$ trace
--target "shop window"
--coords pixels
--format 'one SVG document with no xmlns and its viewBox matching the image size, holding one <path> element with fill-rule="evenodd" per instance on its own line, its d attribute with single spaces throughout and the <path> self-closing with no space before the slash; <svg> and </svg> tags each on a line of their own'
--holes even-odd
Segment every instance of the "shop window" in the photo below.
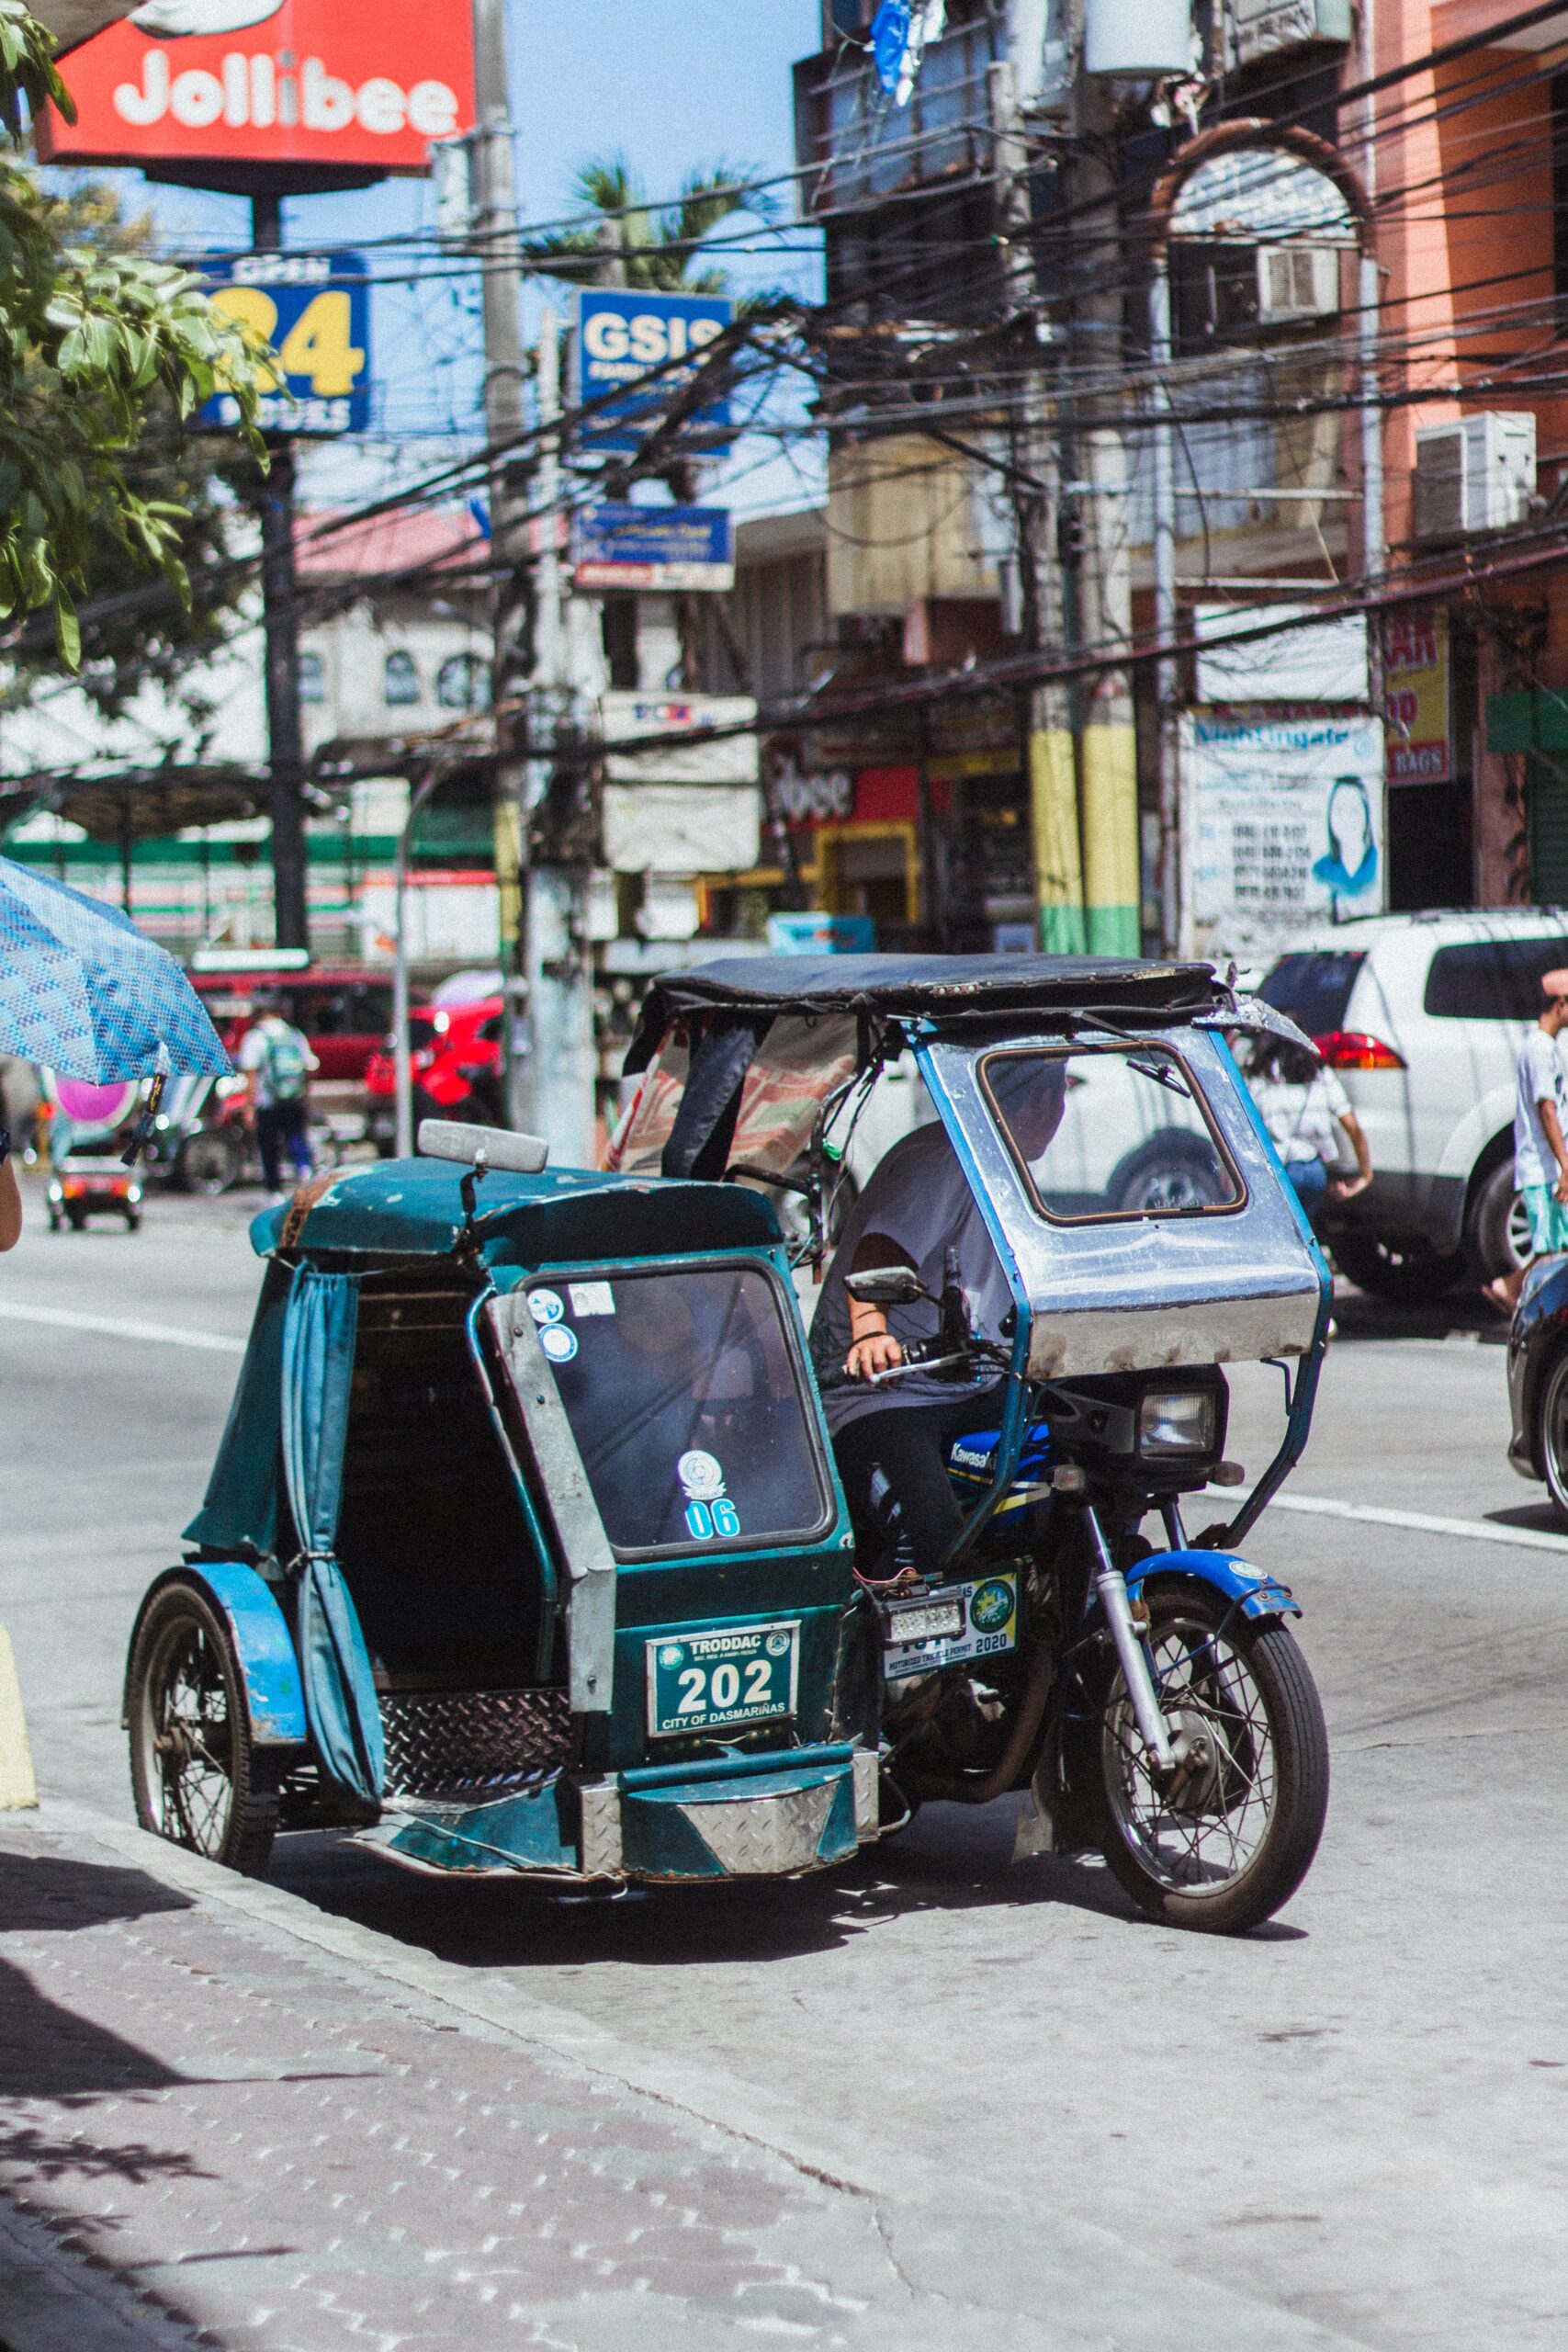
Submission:
<svg viewBox="0 0 1568 2352">
<path fill-rule="evenodd" d="M 412 656 L 404 650 L 388 652 L 384 663 L 384 701 L 389 707 L 406 707 L 418 704 L 421 699 L 421 684 L 418 670 Z"/>
<path fill-rule="evenodd" d="M 299 697 L 302 706 L 323 706 L 328 699 L 325 666 L 321 654 L 305 650 L 299 653 L 298 666 Z"/>
<path fill-rule="evenodd" d="M 436 699 L 442 708 L 471 712 L 489 708 L 491 700 L 490 665 L 477 653 L 466 652 L 449 658 L 441 664 L 436 678 Z"/>
</svg>

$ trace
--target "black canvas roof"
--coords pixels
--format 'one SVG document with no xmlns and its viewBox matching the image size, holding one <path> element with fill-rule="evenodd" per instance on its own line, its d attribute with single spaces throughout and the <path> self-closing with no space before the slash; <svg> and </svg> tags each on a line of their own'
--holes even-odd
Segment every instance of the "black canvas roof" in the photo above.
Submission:
<svg viewBox="0 0 1568 2352">
<path fill-rule="evenodd" d="M 1077 1009 L 1107 1013 L 1188 1016 L 1226 1005 L 1230 995 L 1209 966 L 1087 956 L 775 956 L 725 959 L 660 978 L 642 1008 L 637 1044 L 649 1052 L 673 1015 L 683 1011 L 717 1009 L 766 1015 L 793 1012 L 874 1013 L 889 1020 L 1035 1011 L 1053 1014 Z"/>
</svg>

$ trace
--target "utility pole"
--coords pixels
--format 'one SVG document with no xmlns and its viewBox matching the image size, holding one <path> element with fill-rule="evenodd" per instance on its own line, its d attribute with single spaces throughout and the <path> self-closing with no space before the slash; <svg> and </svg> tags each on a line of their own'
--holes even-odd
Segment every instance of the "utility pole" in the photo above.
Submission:
<svg viewBox="0 0 1568 2352">
<path fill-rule="evenodd" d="M 1047 953 L 1081 954 L 1085 946 L 1083 869 L 1069 695 L 1060 681 L 1042 681 L 1029 688 L 1027 722 L 1029 790 L 1039 946 Z M 1058 653 L 1067 635 L 1057 536 L 1060 509 L 1060 476 L 1055 436 L 1037 366 L 1031 368 L 1018 394 L 1013 448 L 1021 595 L 1026 641 L 1032 652 Z M 1031 260 L 1029 171 L 1019 96 L 1022 45 L 1036 39 L 1036 10 L 1014 0 L 1012 58 L 989 67 L 998 175 L 998 203 L 1010 310 L 1024 324 L 1039 317 L 1039 300 Z"/>
<path fill-rule="evenodd" d="M 1109 87 L 1079 68 L 1074 89 L 1073 205 L 1081 221 L 1073 256 L 1078 280 L 1073 309 L 1072 366 L 1093 379 L 1087 418 L 1076 439 L 1081 469 L 1078 594 L 1079 641 L 1101 650 L 1133 644 L 1130 518 L 1125 445 L 1119 414 L 1123 334 L 1123 255 L 1115 169 L 1114 122 Z M 1137 956 L 1142 940 L 1136 740 L 1131 677 L 1126 668 L 1094 673 L 1081 692 L 1077 742 L 1082 833 L 1086 945 L 1093 955 Z"/>
<path fill-rule="evenodd" d="M 269 756 L 269 787 L 275 911 L 275 946 L 309 949 L 307 859 L 302 793 L 305 761 L 299 692 L 299 611 L 295 541 L 296 469 L 292 446 L 287 435 L 268 435 L 271 468 L 258 492 L 262 541 L 265 693 Z M 253 244 L 256 251 L 276 251 L 282 247 L 281 199 L 276 195 L 252 197 Z"/>
<path fill-rule="evenodd" d="M 519 713 L 528 682 L 531 613 L 526 477 L 518 448 L 525 427 L 520 286 L 515 239 L 513 130 L 510 115 L 506 0 L 472 0 L 479 119 L 473 145 L 475 196 L 472 230 L 481 273 L 486 434 L 491 451 L 490 493 L 496 767 L 493 790 L 496 861 L 502 898 L 502 952 L 506 964 L 503 1055 L 508 1118 L 514 1126 L 527 1125 L 530 1032 L 526 981 L 527 862 L 526 766 L 522 753 L 526 729 Z"/>
</svg>

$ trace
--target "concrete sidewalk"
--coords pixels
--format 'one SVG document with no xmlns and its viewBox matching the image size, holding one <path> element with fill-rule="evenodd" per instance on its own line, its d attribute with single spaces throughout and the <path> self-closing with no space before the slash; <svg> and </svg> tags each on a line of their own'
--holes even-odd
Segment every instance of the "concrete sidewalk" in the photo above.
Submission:
<svg viewBox="0 0 1568 2352">
<path fill-rule="evenodd" d="M 786 2113 L 733 2077 L 673 2070 L 547 2003 L 473 1984 L 466 1971 L 324 1916 L 280 1889 L 243 1882 L 120 1825 L 59 1804 L 0 1830 L 0 2341 L 8 2352 L 185 2352 L 197 2342 L 230 2352 L 330 2352 L 337 2346 L 551 2346 L 551 2352 L 691 2352 L 770 2340 L 857 2352 L 1005 2352 L 1087 2346 L 1150 2352 L 1348 2352 L 1348 2338 L 1162 2264 L 1078 2222 L 1019 2207 L 998 2148 L 997 2185 L 934 2179 L 874 2137 L 847 2150 L 819 2137 L 807 2106 Z M 951 2067 L 954 2099 L 964 2093 L 950 1986 L 926 2047 L 911 2017 L 911 2063 Z"/>
</svg>

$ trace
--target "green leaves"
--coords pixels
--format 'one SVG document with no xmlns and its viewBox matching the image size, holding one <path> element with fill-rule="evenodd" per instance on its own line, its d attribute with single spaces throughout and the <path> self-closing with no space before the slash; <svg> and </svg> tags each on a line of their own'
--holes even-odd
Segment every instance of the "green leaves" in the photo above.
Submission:
<svg viewBox="0 0 1568 2352">
<path fill-rule="evenodd" d="M 701 241 L 720 222 L 740 210 L 769 220 L 777 209 L 771 193 L 760 187 L 756 168 L 721 161 L 709 170 L 689 174 L 676 204 L 661 207 L 649 205 L 644 187 L 623 155 L 612 154 L 589 161 L 574 176 L 574 192 L 601 220 L 596 227 L 573 230 L 525 243 L 525 256 L 552 275 L 574 283 L 599 283 L 606 260 L 623 265 L 627 287 L 650 290 L 723 293 L 725 282 L 722 271 L 693 272 Z"/>
<path fill-rule="evenodd" d="M 76 601 L 122 567 L 162 572 L 177 600 L 189 598 L 181 539 L 190 512 L 176 501 L 141 495 L 126 473 L 153 417 L 188 420 L 220 384 L 239 406 L 241 441 L 265 465 L 255 418 L 264 345 L 236 323 L 219 317 L 189 274 L 132 250 L 102 192 L 62 200 L 47 193 L 19 161 L 0 154 L 0 617 L 14 619 L 43 607 L 52 609 L 59 656 L 73 669 L 83 658 Z M 69 114 L 69 101 L 51 62 L 51 38 L 17 0 L 0 0 L 0 124 L 17 143 L 27 119 L 49 100 Z"/>
</svg>

